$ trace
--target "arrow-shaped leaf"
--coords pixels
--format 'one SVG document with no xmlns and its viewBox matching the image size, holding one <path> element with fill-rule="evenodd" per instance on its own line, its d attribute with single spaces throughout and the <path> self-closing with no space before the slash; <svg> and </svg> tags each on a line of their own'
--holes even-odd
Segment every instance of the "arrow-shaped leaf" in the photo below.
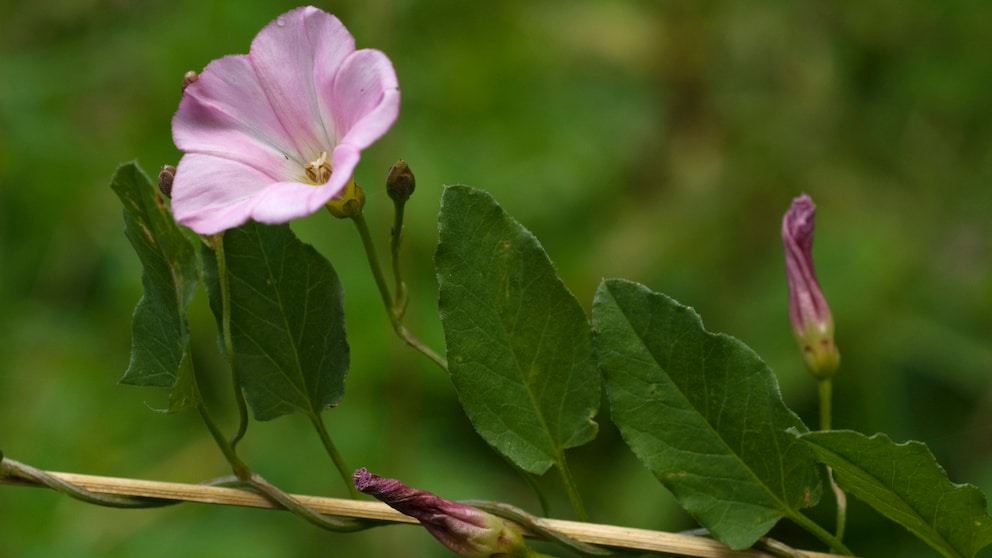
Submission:
<svg viewBox="0 0 992 558">
<path fill-rule="evenodd" d="M 837 482 L 843 489 L 869 504 L 880 513 L 904 527 L 948 558 L 971 558 L 981 549 L 992 543 L 992 517 L 988 514 L 986 496 L 973 485 L 953 484 L 926 446 L 919 442 L 893 443 L 884 433 L 869 437 L 854 431 L 807 432 L 802 438 L 811 447 L 819 460 L 832 468 Z"/>
<path fill-rule="evenodd" d="M 598 428 L 593 419 L 599 407 L 601 383 L 591 352 L 591 334 L 588 321 L 579 303 L 563 284 L 538 240 L 504 211 L 489 194 L 463 186 L 451 186 L 444 191 L 439 219 L 439 243 L 435 260 L 440 291 L 439 308 L 446 341 L 451 378 L 465 410 L 477 431 L 487 442 L 524 470 L 541 475 L 552 465 L 564 466 L 564 449 L 581 445 L 593 439 Z"/>
<path fill-rule="evenodd" d="M 229 282 L 231 334 L 235 361 L 247 400 L 257 420 L 268 420 L 298 411 L 312 418 L 340 401 L 349 364 L 349 349 L 345 335 L 342 286 L 331 264 L 312 247 L 298 240 L 287 225 L 272 226 L 250 222 L 225 232 L 222 239 Z M 204 248 L 204 272 L 212 309 L 221 323 L 222 302 L 215 253 Z"/>
<path fill-rule="evenodd" d="M 596 348 L 610 400 L 612 417 L 631 449 L 692 515 L 715 536 L 736 550 L 749 547 L 783 516 L 798 517 L 800 508 L 814 504 L 820 496 L 819 470 L 810 450 L 787 429 L 807 430 L 799 418 L 784 405 L 773 373 L 750 348 L 730 336 L 706 332 L 698 315 L 690 308 L 638 284 L 621 280 L 606 280 L 599 286 L 592 311 Z"/>
<path fill-rule="evenodd" d="M 132 317 L 132 348 L 129 366 L 120 381 L 125 384 L 171 388 L 168 411 L 174 412 L 195 403 L 199 397 L 188 359 L 189 336 L 185 317 L 188 306 L 199 284 L 199 266 L 193 244 L 175 222 L 161 194 L 141 169 L 134 162 L 119 166 L 110 185 L 124 205 L 125 233 L 143 265 L 142 280 L 144 291 Z"/>
</svg>

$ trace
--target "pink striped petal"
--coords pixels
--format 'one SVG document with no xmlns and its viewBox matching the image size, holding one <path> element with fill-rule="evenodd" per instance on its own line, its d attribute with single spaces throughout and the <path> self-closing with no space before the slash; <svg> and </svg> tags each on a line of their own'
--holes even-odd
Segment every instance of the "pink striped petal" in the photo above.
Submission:
<svg viewBox="0 0 992 558">
<path fill-rule="evenodd" d="M 354 39 L 343 25 L 336 17 L 312 7 L 305 7 L 293 10 L 279 17 L 263 29 L 253 40 L 249 56 L 274 113 L 295 142 L 300 153 L 309 161 L 318 157 L 321 152 L 336 144 L 333 122 L 324 120 L 321 113 L 314 77 L 317 63 L 325 71 L 336 73 L 345 57 L 354 52 Z"/>
<path fill-rule="evenodd" d="M 239 225 L 247 221 L 254 202 L 252 197 L 273 183 L 270 176 L 248 165 L 211 155 L 188 153 L 179 161 L 172 191 L 172 208 L 175 220 L 201 234 L 213 234 Z"/>
<path fill-rule="evenodd" d="M 346 59 L 336 76 L 330 98 L 324 97 L 325 108 L 329 105 L 337 129 L 344 134 L 338 141 L 353 145 L 360 149 L 367 147 L 388 131 L 398 116 L 400 96 L 397 79 L 392 64 L 382 52 L 371 49 L 363 49 L 352 54 Z"/>
<path fill-rule="evenodd" d="M 249 165 L 277 180 L 300 174 L 300 170 L 305 163 L 289 135 L 275 114 L 246 55 L 225 57 L 211 62 L 200 75 L 199 79 L 186 88 L 172 123 L 174 141 L 177 147 L 185 152 L 210 154 Z"/>
</svg>

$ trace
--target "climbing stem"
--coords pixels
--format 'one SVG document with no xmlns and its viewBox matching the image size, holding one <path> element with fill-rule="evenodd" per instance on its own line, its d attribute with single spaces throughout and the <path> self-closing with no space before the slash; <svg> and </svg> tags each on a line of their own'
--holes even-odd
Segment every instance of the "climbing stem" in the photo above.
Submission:
<svg viewBox="0 0 992 558">
<path fill-rule="evenodd" d="M 201 399 L 196 406 L 198 412 L 205 425 L 221 451 L 230 465 L 236 477 L 242 480 L 248 480 L 251 476 L 251 472 L 247 465 L 238 457 L 234 446 L 224 435 L 210 414 L 204 402 Z"/>
<path fill-rule="evenodd" d="M 230 439 L 230 446 L 233 451 L 244 436 L 248 425 L 248 411 L 234 352 L 231 334 L 231 309 L 229 281 L 226 264 L 223 233 L 219 233 L 213 237 L 213 245 L 216 258 L 222 305 L 221 325 L 224 348 L 231 372 L 233 390 L 238 412 L 239 424 L 237 431 Z"/>
<path fill-rule="evenodd" d="M 335 465 L 350 495 L 354 499 L 359 499 L 359 494 L 352 481 L 352 470 L 347 467 L 342 457 L 336 448 L 328 433 L 322 417 L 319 413 L 311 413 L 309 416 L 311 422 L 316 430 L 325 449 Z"/>
</svg>

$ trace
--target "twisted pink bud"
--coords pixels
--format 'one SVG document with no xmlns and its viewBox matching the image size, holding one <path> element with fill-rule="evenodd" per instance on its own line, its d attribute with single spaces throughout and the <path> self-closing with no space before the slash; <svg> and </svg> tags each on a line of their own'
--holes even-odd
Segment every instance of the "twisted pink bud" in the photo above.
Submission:
<svg viewBox="0 0 992 558">
<path fill-rule="evenodd" d="M 529 552 L 520 534 L 501 519 L 477 508 L 442 498 L 428 492 L 408 487 L 398 480 L 381 477 L 362 468 L 355 471 L 353 478 L 357 489 L 378 499 L 400 512 L 415 518 L 440 542 L 449 549 L 461 556 L 473 558 L 522 558 L 528 556 Z"/>
<path fill-rule="evenodd" d="M 817 378 L 824 379 L 831 377 L 839 366 L 839 355 L 834 340 L 834 325 L 833 318 L 816 278 L 811 254 L 814 230 L 815 204 L 806 194 L 795 199 L 783 218 L 782 233 L 789 293 L 789 310 L 790 320 L 808 370 Z"/>
</svg>

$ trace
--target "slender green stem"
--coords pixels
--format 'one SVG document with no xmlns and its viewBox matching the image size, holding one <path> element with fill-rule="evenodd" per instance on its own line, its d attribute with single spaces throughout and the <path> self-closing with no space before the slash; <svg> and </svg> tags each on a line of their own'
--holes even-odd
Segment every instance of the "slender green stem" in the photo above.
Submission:
<svg viewBox="0 0 992 558">
<path fill-rule="evenodd" d="M 532 533 L 547 540 L 556 542 L 574 551 L 587 556 L 615 556 L 614 551 L 577 540 L 545 526 L 541 519 L 534 516 L 521 509 L 506 503 L 480 500 L 461 500 L 460 502 L 477 508 L 502 518 L 507 519 L 523 527 Z M 534 554 L 534 556 L 545 556 L 540 554 Z"/>
<path fill-rule="evenodd" d="M 359 519 L 333 517 L 317 513 L 277 487 L 256 474 L 252 474 L 245 482 L 250 486 L 254 488 L 293 513 L 301 517 L 312 524 L 324 529 L 337 532 L 353 532 L 376 526 L 379 522 Z"/>
<path fill-rule="evenodd" d="M 17 479 L 17 484 L 23 484 L 31 486 L 44 486 L 62 494 L 84 502 L 105 507 L 122 508 L 149 508 L 173 505 L 180 502 L 154 498 L 99 493 L 80 487 L 59 478 L 47 472 L 5 457 L 0 454 L 0 478 Z"/>
<path fill-rule="evenodd" d="M 327 517 L 315 512 L 253 472 L 237 455 L 234 444 L 226 438 L 212 417 L 203 401 L 198 397 L 197 409 L 208 430 L 230 464 L 236 477 L 241 484 L 246 484 L 261 492 L 290 511 L 315 525 L 328 530 L 349 532 L 363 529 L 371 525 L 367 522 L 352 519 Z M 219 479 L 215 484 L 228 484 L 226 479 Z"/>
<path fill-rule="evenodd" d="M 832 469 L 828 468 L 828 475 L 835 498 L 837 506 L 836 533 L 837 540 L 843 540 L 846 528 L 846 518 L 847 500 L 845 492 L 839 486 L 834 479 Z"/>
<path fill-rule="evenodd" d="M 571 472 L 564 455 L 560 454 L 556 465 L 561 477 L 569 500 L 577 519 L 582 522 L 588 522 L 589 518 Z"/>
<path fill-rule="evenodd" d="M 222 334 L 225 351 L 231 371 L 234 395 L 238 410 L 239 422 L 238 431 L 230 438 L 230 444 L 232 451 L 244 436 L 248 425 L 248 410 L 240 379 L 239 370 L 237 366 L 232 342 L 230 320 L 231 310 L 229 280 L 226 264 L 223 233 L 214 236 L 214 244 L 222 302 Z"/>
<path fill-rule="evenodd" d="M 392 323 L 396 323 L 395 317 L 392 311 L 392 298 L 383 271 L 376 253 L 374 244 L 366 221 L 363 214 L 359 212 L 352 217 L 361 239 L 366 256 L 368 262 L 385 308 L 386 308 Z"/>
<path fill-rule="evenodd" d="M 211 435 L 231 466 L 233 471 L 238 478 L 244 480 L 251 476 L 250 469 L 241 460 L 237 455 L 234 447 L 223 434 L 209 413 L 205 405 L 202 401 L 197 404 L 197 410 L 208 429 Z"/>
<path fill-rule="evenodd" d="M 335 465 L 350 494 L 353 499 L 358 499 L 360 496 L 352 481 L 352 470 L 347 467 L 343 459 L 333 443 L 327 431 L 321 415 L 317 412 L 309 416 L 310 420 L 317 432 L 325 449 Z"/>
<path fill-rule="evenodd" d="M 762 537 L 755 546 L 755 548 L 765 551 L 775 556 L 782 558 L 806 558 L 806 554 L 783 543 L 774 539 L 767 537 Z"/>
<path fill-rule="evenodd" d="M 236 477 L 243 480 L 251 477 L 251 472 L 247 465 L 238 457 L 233 443 L 226 438 L 209 411 L 199 391 L 199 384 L 195 369 L 193 366 L 192 357 L 189 357 L 188 362 L 192 379 L 193 396 L 196 402 L 196 410 L 227 461 Z"/>
<path fill-rule="evenodd" d="M 820 411 L 820 429 L 824 431 L 832 430 L 832 378 L 826 378 L 820 380 L 818 384 Z M 833 478 L 832 470 L 827 468 L 828 477 L 835 499 L 837 505 L 836 526 L 836 537 L 838 541 L 843 540 L 846 528 L 846 514 L 847 502 L 846 495 Z"/>
<path fill-rule="evenodd" d="M 394 330 L 407 344 L 421 353 L 437 365 L 443 370 L 447 371 L 447 361 L 414 336 L 402 323 L 402 312 L 398 313 L 393 304 L 393 300 L 384 274 L 375 250 L 373 241 L 363 214 L 359 212 L 351 217 L 356 226 L 364 248 L 368 262 L 384 305 Z"/>
<path fill-rule="evenodd" d="M 821 526 L 806 516 L 799 512 L 795 512 L 788 515 L 795 523 L 816 537 L 822 542 L 830 547 L 832 552 L 839 553 L 844 555 L 853 556 L 853 553 L 843 544 L 844 543 Z"/>
<path fill-rule="evenodd" d="M 395 328 L 399 336 L 410 346 L 425 356 L 443 370 L 447 372 L 448 368 L 448 364 L 446 359 L 438 354 L 418 339 L 402 324 L 398 324 Z"/>
<path fill-rule="evenodd" d="M 508 464 L 519 472 L 520 476 L 524 479 L 534 492 L 538 500 L 543 515 L 548 517 L 552 516 L 550 504 L 547 498 L 533 475 L 519 468 L 511 461 L 508 458 L 504 457 Z"/>
<path fill-rule="evenodd" d="M 407 302 L 407 291 L 405 283 L 402 278 L 402 268 L 399 261 L 403 227 L 405 202 L 394 201 L 394 222 L 391 232 L 391 261 L 394 279 L 394 287 L 396 292 L 393 306 L 393 310 L 399 320 L 402 320 L 405 313 Z"/>
<path fill-rule="evenodd" d="M 832 406 L 832 380 L 829 378 L 818 380 L 819 401 L 820 411 L 820 430 L 826 431 L 831 430 Z"/>
<path fill-rule="evenodd" d="M 201 418 L 231 467 L 235 475 L 242 480 L 246 480 L 250 478 L 252 473 L 246 464 L 237 455 L 234 445 L 226 438 L 210 414 L 204 402 L 201 399 L 196 406 L 198 412 Z"/>
</svg>

